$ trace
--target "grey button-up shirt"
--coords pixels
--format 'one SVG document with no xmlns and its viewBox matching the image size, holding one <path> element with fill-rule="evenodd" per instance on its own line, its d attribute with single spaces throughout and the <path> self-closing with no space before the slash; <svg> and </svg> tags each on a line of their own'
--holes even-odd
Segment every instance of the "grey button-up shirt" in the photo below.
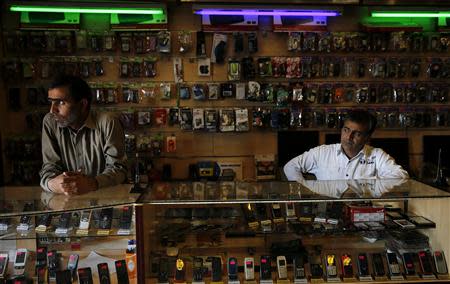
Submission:
<svg viewBox="0 0 450 284">
<path fill-rule="evenodd" d="M 76 132 L 68 127 L 59 127 L 54 119 L 52 119 L 50 113 L 43 118 L 42 143 L 43 164 L 40 174 L 41 179 L 40 186 L 49 192 L 48 181 L 65 171 L 75 171 L 80 170 L 85 174 L 96 178 L 99 188 L 118 184 L 124 182 L 127 175 L 124 132 L 121 124 L 118 118 L 111 113 L 90 111 L 90 112 L 83 126 Z"/>
</svg>

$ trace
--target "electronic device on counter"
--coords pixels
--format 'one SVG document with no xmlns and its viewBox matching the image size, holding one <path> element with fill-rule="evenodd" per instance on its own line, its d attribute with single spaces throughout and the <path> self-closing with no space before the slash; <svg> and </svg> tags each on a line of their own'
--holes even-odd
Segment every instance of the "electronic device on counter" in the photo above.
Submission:
<svg viewBox="0 0 450 284">
<path fill-rule="evenodd" d="M 72 274 L 73 279 L 76 280 L 76 276 L 78 264 L 79 256 L 78 254 L 71 254 L 68 261 L 67 268 Z"/>
<path fill-rule="evenodd" d="M 255 279 L 254 270 L 254 258 L 252 257 L 246 257 L 244 260 L 244 268 L 245 280 L 253 280 Z"/>
<path fill-rule="evenodd" d="M 212 257 L 211 263 L 211 280 L 214 282 L 218 282 L 222 281 L 222 261 L 220 257 Z"/>
<path fill-rule="evenodd" d="M 8 265 L 9 261 L 9 257 L 8 253 L 0 253 L 0 279 L 5 277 L 7 273 Z"/>
<path fill-rule="evenodd" d="M 436 267 L 436 272 L 439 274 L 448 274 L 448 269 L 444 253 L 443 251 L 436 250 L 433 254 Z"/>
<path fill-rule="evenodd" d="M 260 259 L 260 280 L 272 280 L 271 265 L 271 257 L 268 255 L 262 255 Z"/>
<path fill-rule="evenodd" d="M 432 221 L 422 216 L 408 216 L 408 220 L 418 227 L 423 228 L 435 228 L 436 226 L 436 224 Z"/>
<path fill-rule="evenodd" d="M 72 284 L 72 272 L 69 270 L 61 270 L 56 272 L 56 284 Z"/>
<path fill-rule="evenodd" d="M 36 267 L 43 267 L 47 266 L 47 248 L 45 247 L 38 247 L 36 251 Z"/>
<path fill-rule="evenodd" d="M 49 277 L 52 280 L 56 279 L 56 271 L 59 270 L 59 259 L 58 254 L 56 250 L 52 250 L 47 252 L 47 262 Z"/>
<path fill-rule="evenodd" d="M 277 267 L 278 279 L 287 279 L 287 264 L 286 257 L 284 256 L 277 256 L 276 263 L 277 263 Z"/>
<path fill-rule="evenodd" d="M 99 278 L 99 283 L 102 284 L 110 284 L 111 282 L 109 270 L 108 264 L 106 263 L 99 263 L 98 265 L 97 263 L 97 267 Z"/>
<path fill-rule="evenodd" d="M 384 267 L 382 255 L 379 253 L 373 253 L 372 256 L 372 262 L 374 274 L 374 276 L 378 277 L 382 277 L 385 276 L 385 269 Z"/>
<path fill-rule="evenodd" d="M 128 270 L 127 272 L 126 261 L 124 260 L 118 260 L 116 261 L 115 262 L 116 274 L 118 283 L 123 284 L 127 284 L 129 283 Z"/>
<path fill-rule="evenodd" d="M 400 274 L 400 267 L 397 258 L 396 254 L 391 252 L 388 252 L 387 255 L 387 262 L 390 276 L 399 276 Z"/>
<path fill-rule="evenodd" d="M 406 252 L 402 254 L 402 256 L 406 275 L 415 275 L 416 273 L 415 267 L 414 264 L 414 253 L 410 252 Z"/>
<path fill-rule="evenodd" d="M 300 256 L 296 255 L 293 261 L 294 271 L 294 280 L 297 279 L 305 279 L 306 277 L 304 263 L 304 257 L 302 256 Z"/>
<path fill-rule="evenodd" d="M 23 249 L 17 249 L 15 256 L 14 265 L 14 275 L 16 276 L 20 276 L 24 275 L 27 261 L 28 255 L 28 251 L 29 250 L 21 248 Z"/>
<path fill-rule="evenodd" d="M 119 229 L 126 230 L 130 230 L 132 221 L 132 214 L 133 214 L 131 206 L 124 206 L 122 209 L 122 214 L 120 218 L 119 227 Z"/>
<path fill-rule="evenodd" d="M 287 202 L 285 206 L 286 206 L 286 219 L 288 220 L 295 219 L 297 218 L 295 210 L 295 203 L 291 202 Z"/>
<path fill-rule="evenodd" d="M 37 217 L 36 226 L 36 228 L 37 230 L 41 228 L 43 230 L 47 228 L 51 225 L 52 217 L 52 215 L 48 213 L 47 214 L 43 214 Z"/>
<path fill-rule="evenodd" d="M 113 208 L 105 208 L 101 210 L 99 224 L 99 229 L 106 230 L 110 230 L 112 226 Z"/>
<path fill-rule="evenodd" d="M 24 231 L 28 230 L 31 224 L 31 216 L 29 215 L 22 215 L 20 218 L 19 224 L 17 228 L 19 230 L 24 230 Z M 25 203 L 23 210 L 23 212 L 33 211 L 34 207 L 33 203 Z"/>
<path fill-rule="evenodd" d="M 400 226 L 402 228 L 409 229 L 417 227 L 412 223 L 405 219 L 396 219 L 394 220 L 393 221 L 393 222 Z"/>
<path fill-rule="evenodd" d="M 322 278 L 323 276 L 323 267 L 320 255 L 319 254 L 315 254 L 310 256 L 309 255 L 309 260 L 311 271 L 311 277 L 315 279 Z"/>
<path fill-rule="evenodd" d="M 194 257 L 193 262 L 193 282 L 202 282 L 203 280 L 203 259 L 199 257 Z"/>
<path fill-rule="evenodd" d="M 87 267 L 83 268 L 79 268 L 78 271 L 78 283 L 81 284 L 93 284 L 92 272 L 90 267 Z"/>
<path fill-rule="evenodd" d="M 90 225 L 90 221 L 92 213 L 92 211 L 90 210 L 86 210 L 81 212 L 79 228 L 79 230 L 88 230 Z"/>
<path fill-rule="evenodd" d="M 418 253 L 419 261 L 421 269 L 423 275 L 429 275 L 433 274 L 433 268 L 431 260 L 431 253 L 428 251 L 419 251 Z"/>
<path fill-rule="evenodd" d="M 228 258 L 228 263 L 227 267 L 228 273 L 228 278 L 230 281 L 234 281 L 238 280 L 238 263 L 237 258 L 233 257 L 229 257 L 231 258 Z"/>
<path fill-rule="evenodd" d="M 353 263 L 352 258 L 350 254 L 344 254 L 341 256 L 342 268 L 342 273 L 345 278 L 347 278 L 354 277 L 353 268 Z"/>
<path fill-rule="evenodd" d="M 184 261 L 180 258 L 179 257 L 176 261 L 175 271 L 174 276 L 174 282 L 178 283 L 183 282 L 185 282 L 185 279 L 186 269 Z"/>
<path fill-rule="evenodd" d="M 169 280 L 169 262 L 167 258 L 160 258 L 159 261 L 158 281 L 158 283 L 167 283 Z"/>
<path fill-rule="evenodd" d="M 358 256 L 357 267 L 358 265 L 358 275 L 361 277 L 366 277 L 370 275 L 369 270 L 369 266 L 368 257 L 366 253 L 359 253 Z"/>
<path fill-rule="evenodd" d="M 333 254 L 327 254 L 326 257 L 326 265 L 327 277 L 333 278 L 337 277 L 337 271 L 336 256 Z"/>
<path fill-rule="evenodd" d="M 272 211 L 272 215 L 273 219 L 282 219 L 283 217 L 280 204 L 278 203 L 273 203 L 271 207 Z"/>
</svg>

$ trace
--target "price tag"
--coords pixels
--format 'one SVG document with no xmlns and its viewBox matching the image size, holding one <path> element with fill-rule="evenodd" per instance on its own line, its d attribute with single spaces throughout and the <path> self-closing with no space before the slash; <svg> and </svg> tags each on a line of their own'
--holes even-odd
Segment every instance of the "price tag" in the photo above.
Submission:
<svg viewBox="0 0 450 284">
<path fill-rule="evenodd" d="M 119 229 L 117 232 L 118 235 L 130 235 L 130 233 L 131 233 L 129 229 Z"/>
<path fill-rule="evenodd" d="M 55 230 L 55 234 L 58 235 L 67 235 L 68 233 L 68 229 L 66 228 L 58 228 Z"/>
</svg>

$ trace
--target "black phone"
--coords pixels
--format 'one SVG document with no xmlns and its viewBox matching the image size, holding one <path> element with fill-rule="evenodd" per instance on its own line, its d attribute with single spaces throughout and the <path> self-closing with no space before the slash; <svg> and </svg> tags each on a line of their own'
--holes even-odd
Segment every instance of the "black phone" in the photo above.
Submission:
<svg viewBox="0 0 450 284">
<path fill-rule="evenodd" d="M 260 259 L 260 279 L 263 280 L 270 280 L 272 279 L 272 275 L 271 258 L 269 255 L 262 255 Z"/>
<path fill-rule="evenodd" d="M 49 276 L 50 279 L 56 279 L 56 271 L 58 271 L 60 267 L 59 266 L 59 259 L 58 254 L 56 250 L 52 250 L 47 252 L 47 261 Z"/>
<path fill-rule="evenodd" d="M 179 258 L 176 260 L 175 273 L 174 278 L 174 282 L 185 282 L 186 266 L 184 262 L 181 258 Z"/>
<path fill-rule="evenodd" d="M 385 272 L 382 255 L 379 253 L 373 253 L 372 256 L 372 262 L 373 266 L 374 276 L 381 277 L 385 276 Z"/>
<path fill-rule="evenodd" d="M 87 268 L 79 268 L 78 271 L 78 278 L 79 284 L 93 284 L 92 272 L 90 267 L 85 267 Z"/>
<path fill-rule="evenodd" d="M 165 283 L 169 281 L 169 262 L 167 258 L 160 258 L 159 262 L 158 281 L 160 283 Z"/>
<path fill-rule="evenodd" d="M 100 213 L 99 228 L 104 230 L 108 230 L 111 229 L 112 224 L 113 208 L 103 208 Z"/>
<path fill-rule="evenodd" d="M 302 256 L 300 256 L 296 255 L 293 261 L 294 269 L 294 279 L 305 279 L 306 275 L 305 273 L 304 262 L 304 257 Z"/>
<path fill-rule="evenodd" d="M 131 206 L 126 206 L 122 208 L 122 214 L 120 220 L 119 228 L 125 230 L 129 230 L 131 226 L 132 220 L 132 214 L 133 214 Z"/>
<path fill-rule="evenodd" d="M 414 264 L 414 253 L 410 252 L 404 252 L 402 256 L 406 274 L 409 275 L 415 275 L 416 273 L 415 267 Z"/>
<path fill-rule="evenodd" d="M 422 273 L 426 275 L 433 274 L 433 269 L 431 259 L 431 253 L 428 251 L 419 251 L 418 253 L 420 265 L 422 272 Z"/>
<path fill-rule="evenodd" d="M 397 255 L 394 253 L 387 253 L 387 259 L 389 272 L 391 276 L 399 276 L 400 274 L 400 269 L 399 264 L 397 259 Z"/>
<path fill-rule="evenodd" d="M 111 282 L 110 277 L 109 268 L 107 263 L 100 263 L 98 264 L 97 265 L 98 274 L 99 276 L 99 280 L 100 284 L 110 284 Z"/>
<path fill-rule="evenodd" d="M 435 251 L 434 253 L 434 257 L 436 268 L 436 272 L 439 274 L 448 274 L 448 270 L 446 261 L 445 256 L 443 251 Z"/>
<path fill-rule="evenodd" d="M 229 280 L 233 281 L 238 280 L 238 263 L 237 258 L 233 257 L 230 257 L 228 260 L 228 276 Z"/>
<path fill-rule="evenodd" d="M 61 270 L 56 272 L 56 284 L 72 284 L 72 275 L 70 270 Z"/>
<path fill-rule="evenodd" d="M 47 265 L 47 248 L 45 247 L 38 247 L 36 251 L 36 261 L 35 265 L 37 268 L 42 267 L 48 266 Z"/>
<path fill-rule="evenodd" d="M 193 278 L 194 282 L 202 282 L 203 280 L 203 259 L 198 257 L 194 257 L 193 264 Z"/>
<path fill-rule="evenodd" d="M 359 276 L 363 277 L 365 276 L 369 276 L 369 269 L 368 258 L 366 253 L 360 253 L 358 256 L 358 263 L 357 261 L 358 267 L 358 272 Z"/>
<path fill-rule="evenodd" d="M 212 281 L 214 282 L 218 282 L 222 281 L 222 261 L 220 257 L 212 257 L 212 270 L 211 272 L 212 276 Z"/>
<path fill-rule="evenodd" d="M 309 257 L 309 261 L 311 270 L 311 274 L 312 278 L 316 279 L 324 277 L 323 276 L 323 267 L 320 255 L 313 255 Z"/>
<path fill-rule="evenodd" d="M 343 276 L 348 278 L 354 276 L 353 269 L 353 263 L 352 258 L 350 254 L 343 254 L 341 257 L 342 266 L 342 270 Z"/>
<path fill-rule="evenodd" d="M 43 214 L 38 217 L 36 222 L 36 226 L 42 226 L 49 227 L 51 223 L 52 219 L 52 215 L 47 213 L 48 214 Z"/>
<path fill-rule="evenodd" d="M 20 218 L 20 224 L 24 224 L 29 225 L 31 222 L 31 216 L 29 215 L 22 215 Z M 28 203 L 28 202 L 24 204 L 23 212 L 32 211 L 34 207 L 33 203 Z"/>
<path fill-rule="evenodd" d="M 58 225 L 58 228 L 67 229 L 69 228 L 71 219 L 72 217 L 72 213 L 70 212 L 65 212 L 61 214 Z"/>
<path fill-rule="evenodd" d="M 118 260 L 116 261 L 115 262 L 115 266 L 116 270 L 117 278 L 118 283 L 123 284 L 127 284 L 129 283 L 128 270 L 127 272 L 126 261 L 124 260 Z"/>
</svg>

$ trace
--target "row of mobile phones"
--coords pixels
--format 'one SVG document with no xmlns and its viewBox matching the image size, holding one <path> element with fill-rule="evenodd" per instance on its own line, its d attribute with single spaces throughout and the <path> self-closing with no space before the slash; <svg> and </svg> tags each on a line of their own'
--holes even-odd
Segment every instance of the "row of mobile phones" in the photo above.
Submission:
<svg viewBox="0 0 450 284">
<path fill-rule="evenodd" d="M 91 222 L 91 217 L 93 214 L 92 210 L 86 210 L 79 212 L 65 212 L 61 214 L 56 225 L 56 232 L 61 231 L 63 232 L 74 227 L 80 230 L 89 230 Z M 98 218 L 98 229 L 105 230 L 109 230 L 112 228 L 113 212 L 113 208 L 105 208 L 100 210 Z M 124 230 L 130 230 L 132 221 L 133 209 L 129 206 L 122 207 L 119 223 L 119 229 Z M 36 231 L 45 231 L 52 225 L 53 215 L 49 213 L 43 214 L 36 217 Z M 16 230 L 27 230 L 31 227 L 32 219 L 30 215 L 22 215 Z M 9 225 L 10 219 L 2 219 L 3 228 L 7 228 Z M 25 204 L 24 212 L 31 210 L 30 203 Z"/>
<path fill-rule="evenodd" d="M 447 265 L 443 251 L 434 251 L 433 254 L 429 251 L 419 251 L 418 253 L 412 252 L 406 252 L 401 255 L 401 261 L 399 261 L 397 254 L 392 252 L 382 253 L 359 253 L 355 261 L 357 269 L 356 275 L 354 269 L 354 262 L 352 254 L 342 254 L 340 263 L 341 273 L 338 272 L 338 260 L 335 254 L 325 254 L 325 272 L 320 258 L 309 258 L 310 272 L 311 278 L 339 278 L 341 274 L 343 278 L 353 278 L 356 276 L 360 278 L 385 277 L 385 276 L 396 277 L 404 277 L 400 265 L 402 261 L 404 267 L 403 271 L 406 276 L 411 275 L 416 275 L 415 264 L 416 256 L 420 265 L 420 275 L 425 276 L 437 274 L 442 275 L 448 274 Z M 292 262 L 293 280 L 307 279 L 307 275 L 305 269 L 305 265 L 308 261 L 306 256 L 300 255 L 293 257 Z M 259 280 L 272 280 L 272 256 L 264 255 L 260 257 L 259 272 Z M 223 281 L 223 266 L 221 257 L 210 257 L 211 265 L 211 281 L 215 282 L 219 282 Z M 200 257 L 194 257 L 193 261 L 192 282 L 203 282 L 205 274 L 204 260 Z M 186 267 L 185 260 L 178 258 L 175 264 L 173 282 L 178 283 L 186 282 Z M 230 257 L 227 261 L 227 271 L 228 281 L 238 281 L 239 264 L 237 257 Z M 244 279 L 248 281 L 255 280 L 255 261 L 253 257 L 245 257 L 243 265 Z M 276 263 L 277 279 L 288 279 L 288 263 L 285 256 L 276 256 Z M 164 283 L 169 282 L 170 263 L 167 258 L 161 258 L 159 265 L 158 283 Z M 371 269 L 369 263 L 369 255 L 371 258 Z M 387 272 L 384 267 L 388 268 Z"/>
</svg>

